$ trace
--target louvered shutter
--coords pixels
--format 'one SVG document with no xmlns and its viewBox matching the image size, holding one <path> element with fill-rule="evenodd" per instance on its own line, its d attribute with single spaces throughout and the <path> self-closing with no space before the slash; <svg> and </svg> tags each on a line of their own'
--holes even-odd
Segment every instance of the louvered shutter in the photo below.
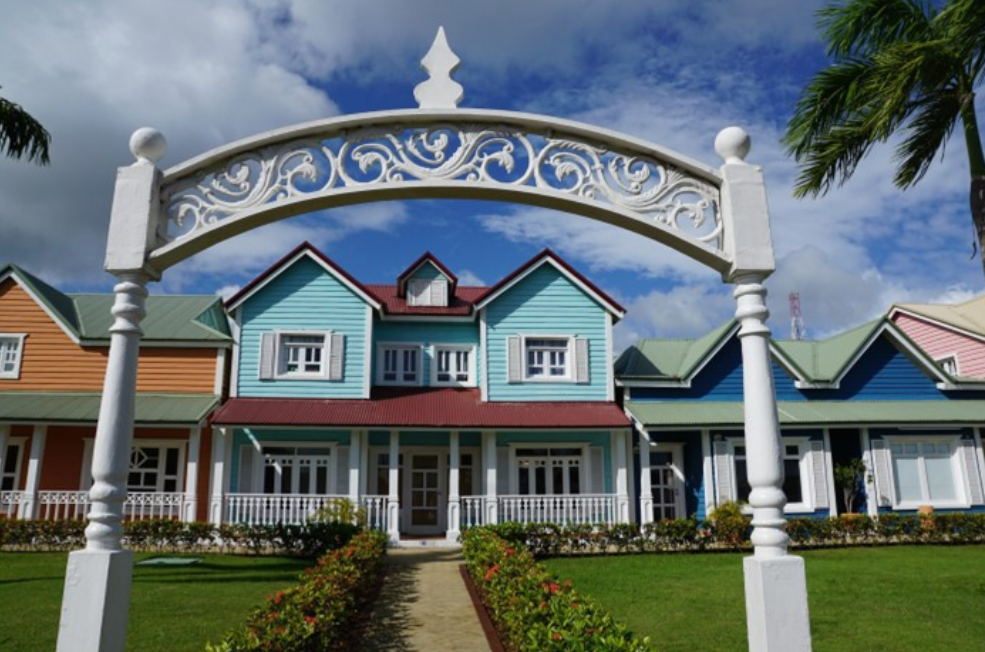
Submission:
<svg viewBox="0 0 985 652">
<path fill-rule="evenodd" d="M 589 342 L 587 338 L 575 338 L 575 356 L 576 382 L 581 383 L 586 383 L 590 382 L 589 362 Z"/>
<path fill-rule="evenodd" d="M 509 494 L 509 481 L 511 470 L 509 467 L 509 449 L 504 447 L 496 447 L 497 466 L 496 470 L 497 476 L 497 494 Z"/>
<path fill-rule="evenodd" d="M 590 493 L 599 494 L 605 493 L 604 480 L 605 476 L 604 459 L 604 450 L 600 447 L 590 447 L 589 450 L 591 470 L 590 489 Z"/>
<path fill-rule="evenodd" d="M 977 505 L 985 503 L 985 495 L 983 495 L 983 488 L 982 481 L 976 461 L 976 453 L 973 440 L 961 440 L 960 445 L 962 458 L 964 463 L 970 491 L 969 498 L 971 504 Z"/>
<path fill-rule="evenodd" d="M 893 501 L 893 496 L 890 453 L 887 447 L 886 442 L 882 439 L 874 439 L 871 444 L 874 465 L 877 503 L 880 506 L 891 506 Z"/>
<path fill-rule="evenodd" d="M 728 454 L 728 442 L 720 441 L 714 443 L 714 454 L 715 480 L 717 499 L 717 505 L 727 501 L 735 500 L 735 496 L 732 488 L 732 481 L 733 469 Z"/>
<path fill-rule="evenodd" d="M 507 379 L 509 383 L 520 383 L 522 380 L 522 363 L 521 338 L 518 336 L 509 336 L 507 339 L 507 371 L 508 377 Z"/>
<path fill-rule="evenodd" d="M 255 451 L 252 445 L 243 445 L 240 449 L 238 488 L 239 493 L 252 493 L 254 490 L 253 483 L 254 455 Z"/>
<path fill-rule="evenodd" d="M 277 338 L 276 333 L 264 333 L 261 335 L 259 369 L 259 379 L 263 380 L 268 379 L 273 379 L 275 375 L 276 355 L 276 346 Z"/>
<path fill-rule="evenodd" d="M 825 459 L 824 444 L 820 441 L 812 441 L 810 444 L 810 462 L 813 478 L 814 508 L 827 509 L 829 505 L 828 485 Z"/>
<path fill-rule="evenodd" d="M 332 454 L 335 458 L 333 462 L 335 470 L 334 474 L 337 494 L 345 496 L 349 494 L 349 446 L 338 446 Z"/>
<path fill-rule="evenodd" d="M 431 292 L 431 305 L 438 306 L 446 307 L 448 304 L 448 284 L 446 280 L 442 279 L 435 279 L 433 282 Z"/>
<path fill-rule="evenodd" d="M 329 365 L 328 374 L 329 380 L 333 380 L 338 381 L 343 379 L 344 353 L 345 336 L 340 333 L 331 333 Z"/>
</svg>

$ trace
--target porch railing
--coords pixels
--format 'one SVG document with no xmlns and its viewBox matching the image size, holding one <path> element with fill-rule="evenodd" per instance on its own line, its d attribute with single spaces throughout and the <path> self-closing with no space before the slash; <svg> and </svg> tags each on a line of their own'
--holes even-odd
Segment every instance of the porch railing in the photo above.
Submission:
<svg viewBox="0 0 985 652">
<path fill-rule="evenodd" d="M 25 492 L 17 491 L 4 491 L 0 493 L 0 515 L 9 518 L 17 518 L 19 508 Z"/>
<path fill-rule="evenodd" d="M 528 495 L 504 495 L 499 497 L 499 522 L 578 524 L 611 524 L 616 522 L 616 503 L 615 496 L 610 494 L 580 494 L 572 495 L 532 496 Z"/>
<path fill-rule="evenodd" d="M 460 499 L 461 518 L 460 523 L 461 528 L 465 528 L 482 525 L 486 522 L 485 515 L 486 496 L 462 496 Z"/>
<path fill-rule="evenodd" d="M 346 500 L 348 496 L 336 495 L 274 494 L 240 494 L 228 494 L 225 498 L 225 522 L 232 523 L 256 525 L 291 524 L 301 524 L 307 522 L 318 511 L 324 509 L 329 511 L 337 507 L 340 501 Z"/>
<path fill-rule="evenodd" d="M 186 494 L 177 492 L 130 492 L 124 504 L 124 518 L 128 520 L 171 519 L 181 519 Z M 36 511 L 38 520 L 54 520 L 85 519 L 90 503 L 88 491 L 49 491 L 38 491 Z"/>
<path fill-rule="evenodd" d="M 387 505 L 388 497 L 383 495 L 365 495 L 360 500 L 360 507 L 365 513 L 367 527 L 371 529 L 385 531 L 387 530 Z"/>
</svg>

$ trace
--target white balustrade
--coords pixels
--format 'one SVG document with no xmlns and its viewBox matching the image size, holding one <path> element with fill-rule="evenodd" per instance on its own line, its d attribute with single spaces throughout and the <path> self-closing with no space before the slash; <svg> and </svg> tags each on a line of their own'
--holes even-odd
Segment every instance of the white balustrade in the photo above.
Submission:
<svg viewBox="0 0 985 652">
<path fill-rule="evenodd" d="M 609 494 L 582 494 L 578 495 L 502 495 L 499 500 L 499 514 L 500 522 L 575 524 L 611 524 L 616 522 L 616 496 Z"/>
<path fill-rule="evenodd" d="M 327 508 L 329 513 L 344 501 L 348 501 L 348 497 L 341 495 L 273 494 L 228 494 L 225 498 L 225 522 L 254 525 L 293 524 L 306 523 L 317 511 Z"/>
<path fill-rule="evenodd" d="M 367 495 L 360 498 L 360 508 L 365 511 L 366 523 L 367 527 L 374 530 L 386 531 L 387 525 L 387 496 L 379 495 Z"/>
<path fill-rule="evenodd" d="M 485 496 L 463 496 L 460 498 L 461 512 L 461 518 L 460 527 L 463 529 L 470 527 L 479 526 L 484 524 L 484 514 Z"/>
<path fill-rule="evenodd" d="M 128 520 L 169 519 L 180 519 L 185 498 L 185 493 L 165 492 L 135 492 L 129 493 L 123 507 L 124 518 Z M 89 491 L 39 491 L 37 501 L 37 519 L 42 520 L 80 520 L 86 518 L 90 506 Z"/>
<path fill-rule="evenodd" d="M 25 495 L 25 492 L 17 491 L 4 491 L 0 493 L 0 515 L 9 518 L 16 518 L 18 514 L 18 507 Z"/>
</svg>

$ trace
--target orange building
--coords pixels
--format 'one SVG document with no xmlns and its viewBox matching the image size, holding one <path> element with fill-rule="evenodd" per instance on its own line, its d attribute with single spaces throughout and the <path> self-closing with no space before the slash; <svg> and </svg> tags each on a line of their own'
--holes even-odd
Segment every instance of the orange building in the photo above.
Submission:
<svg viewBox="0 0 985 652">
<path fill-rule="evenodd" d="M 87 511 L 92 452 L 110 337 L 112 294 L 64 294 L 15 265 L 0 268 L 0 514 L 10 517 L 50 519 L 83 517 Z M 214 296 L 151 296 L 147 301 L 139 361 L 134 438 L 128 480 L 127 515 L 133 518 L 154 517 L 206 520 L 211 436 L 205 422 L 226 391 L 226 358 L 233 343 L 220 299 Z"/>
</svg>

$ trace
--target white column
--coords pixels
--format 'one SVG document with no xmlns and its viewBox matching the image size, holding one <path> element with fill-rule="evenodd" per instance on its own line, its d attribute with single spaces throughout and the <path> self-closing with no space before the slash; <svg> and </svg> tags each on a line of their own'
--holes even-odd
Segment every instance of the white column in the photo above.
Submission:
<svg viewBox="0 0 985 652">
<path fill-rule="evenodd" d="M 873 517 L 878 517 L 878 499 L 874 482 L 874 461 L 871 450 L 869 428 L 861 428 L 860 441 L 862 459 L 866 468 L 866 472 L 864 478 L 866 497 L 866 511 L 868 516 Z"/>
<path fill-rule="evenodd" d="M 640 467 L 640 523 L 645 524 L 653 521 L 653 505 L 652 482 L 650 464 L 650 444 L 649 433 L 641 431 L 639 441 L 639 451 L 638 455 Z"/>
<path fill-rule="evenodd" d="M 628 470 L 626 465 L 627 455 L 627 439 L 628 431 L 624 430 L 611 431 L 611 439 L 614 444 L 613 448 L 616 506 L 616 521 L 622 523 L 629 522 Z"/>
<path fill-rule="evenodd" d="M 5 424 L 0 424 L 0 469 L 5 468 L 5 463 L 7 452 L 7 447 L 9 442 L 10 426 Z M 5 513 L 4 510 L 8 509 L 7 505 L 10 505 L 10 516 L 16 516 L 17 502 L 6 503 L 0 503 L 0 513 Z M 15 485 L 11 489 L 15 496 L 20 487 Z"/>
<path fill-rule="evenodd" d="M 399 543 L 400 535 L 400 498 L 399 475 L 399 432 L 394 430 L 390 432 L 388 481 L 389 493 L 387 504 L 387 530 L 391 543 Z"/>
<path fill-rule="evenodd" d="M 93 453 L 92 469 L 93 485 L 89 492 L 91 504 L 86 531 L 86 550 L 72 552 L 69 557 L 64 590 L 58 648 L 62 652 L 123 650 L 125 643 L 132 571 L 132 552 L 121 549 L 122 521 L 133 434 L 139 344 L 142 333 L 140 323 L 145 316 L 146 284 L 149 278 L 140 272 L 121 272 L 117 274 L 120 281 L 114 288 L 116 299 L 111 311 L 115 319 L 110 329 L 111 339 Z"/>
<path fill-rule="evenodd" d="M 211 471 L 210 482 L 211 487 L 209 511 L 209 523 L 218 526 L 224 522 L 224 501 L 226 492 L 228 488 L 227 479 L 229 475 L 229 466 L 231 462 L 232 442 L 232 434 L 225 428 L 213 428 L 212 433 Z"/>
<path fill-rule="evenodd" d="M 22 519 L 32 519 L 37 518 L 38 498 L 38 493 L 43 455 L 46 441 L 47 427 L 42 425 L 34 426 L 32 434 L 25 486 L 25 493 L 20 503 L 17 516 Z"/>
<path fill-rule="evenodd" d="M 705 518 L 711 512 L 714 502 L 714 491 L 711 437 L 709 429 L 702 429 L 701 434 L 702 466 L 702 482 L 704 490 L 704 498 Z"/>
<path fill-rule="evenodd" d="M 482 432 L 482 452 L 484 472 L 485 496 L 485 515 L 484 524 L 498 524 L 497 471 L 496 432 Z"/>
<path fill-rule="evenodd" d="M 731 280 L 737 285 L 734 293 L 737 303 L 736 317 L 740 323 L 739 337 L 741 344 L 743 370 L 746 450 L 748 479 L 752 487 L 749 498 L 753 513 L 751 538 L 755 555 L 744 559 L 745 586 L 749 647 L 751 652 L 805 652 L 811 649 L 805 570 L 802 558 L 787 555 L 788 539 L 783 511 L 786 500 L 783 490 L 783 449 L 779 431 L 769 343 L 770 331 L 765 322 L 768 315 L 765 303 L 766 291 L 762 284 L 765 274 L 750 273 L 738 275 Z"/>
<path fill-rule="evenodd" d="M 198 482 L 201 442 L 201 426 L 189 428 L 189 434 L 185 478 L 185 486 L 183 506 L 183 521 L 192 522 L 196 520 L 197 512 Z"/>
<path fill-rule="evenodd" d="M 459 431 L 452 431 L 449 436 L 449 451 L 450 461 L 448 477 L 449 486 L 448 491 L 447 522 L 446 537 L 449 542 L 456 542 L 460 534 L 460 522 L 461 518 L 460 507 L 459 479 L 460 473 L 460 452 Z"/>
<path fill-rule="evenodd" d="M 362 456 L 362 451 L 363 431 L 359 430 L 353 430 L 350 435 L 349 458 L 349 471 L 348 496 L 354 507 L 358 507 L 360 498 L 360 463 Z"/>
</svg>

